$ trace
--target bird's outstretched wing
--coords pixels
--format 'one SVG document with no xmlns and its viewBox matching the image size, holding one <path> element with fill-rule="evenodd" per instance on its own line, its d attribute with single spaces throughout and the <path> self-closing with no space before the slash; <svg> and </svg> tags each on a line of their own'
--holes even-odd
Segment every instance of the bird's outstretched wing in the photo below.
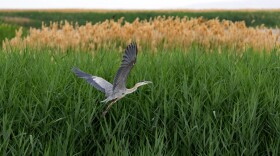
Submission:
<svg viewBox="0 0 280 156">
<path fill-rule="evenodd" d="M 112 84 L 100 77 L 94 76 L 91 75 L 84 72 L 77 68 L 73 68 L 72 71 L 79 77 L 84 79 L 94 87 L 98 90 L 101 91 L 107 95 L 105 96 L 109 96 L 111 94 L 113 86 Z"/>
<path fill-rule="evenodd" d="M 116 75 L 114 79 L 113 87 L 113 91 L 117 89 L 122 90 L 126 88 L 126 81 L 129 74 L 129 73 L 136 62 L 137 52 L 138 51 L 136 43 L 130 43 L 125 50 L 125 54 L 123 56 L 122 63 L 119 69 L 118 70 Z"/>
</svg>

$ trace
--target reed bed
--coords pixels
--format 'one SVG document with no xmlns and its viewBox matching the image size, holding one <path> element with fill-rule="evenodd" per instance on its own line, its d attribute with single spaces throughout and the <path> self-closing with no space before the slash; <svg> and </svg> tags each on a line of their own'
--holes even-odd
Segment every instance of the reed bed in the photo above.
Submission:
<svg viewBox="0 0 280 156">
<path fill-rule="evenodd" d="M 139 44 L 140 51 L 144 48 L 150 49 L 154 52 L 164 49 L 175 49 L 173 48 L 187 49 L 194 44 L 210 49 L 224 49 L 222 48 L 235 49 L 238 51 L 243 51 L 247 48 L 251 48 L 258 52 L 263 50 L 270 51 L 275 48 L 278 48 L 280 43 L 279 38 L 280 33 L 278 29 L 274 30 L 261 26 L 255 28 L 246 26 L 245 22 L 231 22 L 233 21 L 215 19 L 207 20 L 202 18 L 194 18 L 164 17 L 156 17 L 149 20 L 142 20 L 136 19 L 131 23 L 124 21 L 124 18 L 120 18 L 118 21 L 108 20 L 94 24 L 89 22 L 84 25 L 79 25 L 78 23 L 62 22 L 51 22 L 48 26 L 43 23 L 40 29 L 34 28 L 30 28 L 28 36 L 22 37 L 22 29 L 17 30 L 15 38 L 5 40 L 2 45 L 3 49 L 10 51 L 12 48 L 21 49 L 29 48 L 33 49 L 58 48 L 64 51 L 69 49 L 80 50 L 98 51 L 102 48 L 115 48 L 121 51 L 123 46 L 134 40 Z"/>
<path fill-rule="evenodd" d="M 95 89 L 83 80 L 76 77 L 71 71 L 72 66 L 76 66 L 87 72 L 104 78 L 111 83 L 121 61 L 121 54 L 114 49 L 108 54 L 105 49 L 94 54 L 90 53 L 69 51 L 68 53 L 58 53 L 45 49 L 39 52 L 28 50 L 21 54 L 17 51 L 7 53 L 0 51 L 0 130 L 0 155 L 105 155 L 138 155 L 142 156 L 165 155 L 280 155 L 280 70 L 280 56 L 273 52 L 268 55 L 261 55 L 251 50 L 244 52 L 242 58 L 232 52 L 228 55 L 226 51 L 220 54 L 216 51 L 209 53 L 205 49 L 194 47 L 185 53 L 178 49 L 162 52 L 155 55 L 151 52 L 139 53 L 137 63 L 129 75 L 127 88 L 129 88 L 137 82 L 144 80 L 151 80 L 153 84 L 141 88 L 136 92 L 127 96 L 114 105 L 105 118 L 101 116 L 106 106 L 99 102 L 105 98 L 103 94 Z"/>
<path fill-rule="evenodd" d="M 14 37 L 15 36 L 15 32 L 19 27 L 12 25 L 4 23 L 1 23 L 0 21 L 0 41 L 2 41 L 6 38 L 10 39 Z M 0 45 L 2 45 L 2 42 L 0 42 Z"/>
<path fill-rule="evenodd" d="M 137 19 L 131 23 L 126 22 L 122 18 L 116 22 L 109 20 L 95 24 L 88 23 L 81 26 L 67 22 L 59 23 L 52 23 L 48 26 L 43 24 L 41 29 L 30 28 L 29 35 L 23 35 L 21 28 L 16 33 L 16 37 L 3 41 L 3 47 L 0 51 L 0 130 L 0 155 L 279 155 L 280 151 L 280 78 L 280 70 L 279 44 L 278 40 L 279 32 L 261 26 L 256 28 L 247 27 L 243 22 L 236 22 L 213 20 L 164 17 L 159 17 L 154 19 L 141 21 Z M 71 72 L 71 68 L 76 66 L 89 73 L 102 77 L 112 83 L 121 61 L 123 50 L 131 40 L 136 40 L 140 48 L 137 63 L 128 78 L 127 87 L 129 88 L 139 81 L 148 80 L 154 83 L 141 88 L 136 92 L 127 96 L 114 105 L 106 117 L 102 118 L 102 112 L 107 106 L 99 103 L 104 99 L 104 95 L 82 80 L 78 78 Z M 242 57 L 232 51 L 242 51 Z M 97 53 L 84 52 L 92 51 Z"/>
</svg>

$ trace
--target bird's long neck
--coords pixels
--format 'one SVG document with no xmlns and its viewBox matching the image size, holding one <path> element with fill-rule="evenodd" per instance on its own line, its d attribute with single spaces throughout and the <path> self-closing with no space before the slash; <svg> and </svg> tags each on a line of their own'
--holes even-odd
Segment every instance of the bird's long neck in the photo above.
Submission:
<svg viewBox="0 0 280 156">
<path fill-rule="evenodd" d="M 129 94 L 135 92 L 139 86 L 140 85 L 136 84 L 135 85 L 133 88 L 127 89 L 127 94 Z"/>
</svg>

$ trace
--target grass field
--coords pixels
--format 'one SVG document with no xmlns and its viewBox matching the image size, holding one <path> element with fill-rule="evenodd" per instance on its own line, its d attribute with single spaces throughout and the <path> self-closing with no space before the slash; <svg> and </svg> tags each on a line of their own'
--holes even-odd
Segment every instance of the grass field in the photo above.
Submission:
<svg viewBox="0 0 280 156">
<path fill-rule="evenodd" d="M 10 39 L 14 37 L 15 37 L 15 33 L 16 31 L 19 27 L 7 24 L 0 23 L 0 41 L 1 41 L 0 45 L 2 45 L 2 41 L 6 38 Z"/>
<path fill-rule="evenodd" d="M 163 13 L 149 12 L 60 12 L 50 11 L 46 12 L 14 11 L 5 12 L 1 11 L 0 17 L 0 39 L 8 37 L 0 49 L 0 155 L 152 155 L 280 155 L 280 80 L 279 33 L 263 27 L 251 28 L 261 23 L 274 27 L 278 25 L 279 11 L 257 11 L 223 12 L 219 11 L 205 12 L 166 12 L 167 15 L 217 17 L 235 20 L 243 19 L 249 27 L 242 22 L 197 19 L 169 18 L 158 18 L 152 21 L 134 21 L 134 18 L 147 19 Z M 128 78 L 128 89 L 137 82 L 145 80 L 154 82 L 153 84 L 141 87 L 136 92 L 125 97 L 114 105 L 105 118 L 101 114 L 107 106 L 99 102 L 105 99 L 103 94 L 92 87 L 83 80 L 76 77 L 70 70 L 75 66 L 84 71 L 104 78 L 111 82 L 120 64 L 125 46 L 132 40 L 136 40 L 139 48 L 138 59 Z M 60 25 L 56 23 L 41 26 L 41 20 L 47 22 L 61 20 L 79 21 L 79 26 L 68 24 Z M 115 21 L 123 16 L 131 23 L 109 21 L 84 25 L 85 21 L 99 22 L 112 17 Z M 29 26 L 38 27 L 27 31 Z M 15 33 L 20 26 L 25 27 Z"/>
<path fill-rule="evenodd" d="M 181 18 L 185 16 L 191 18 L 195 18 L 202 17 L 206 19 L 213 19 L 217 18 L 220 20 L 229 20 L 234 22 L 239 21 L 244 21 L 247 26 L 251 27 L 259 26 L 263 24 L 268 27 L 276 28 L 280 26 L 280 10 L 214 10 L 210 10 L 206 11 L 200 10 L 196 11 L 192 10 L 182 10 L 176 11 L 172 10 L 152 11 L 133 11 L 93 10 L 0 10 L 0 46 L 2 45 L 2 41 L 6 38 L 10 39 L 15 34 L 15 30 L 23 26 L 23 35 L 27 35 L 30 27 L 37 28 L 41 28 L 43 22 L 48 25 L 52 22 L 58 22 L 66 20 L 73 23 L 78 23 L 79 25 L 83 25 L 87 22 L 92 22 L 93 24 L 104 21 L 107 19 L 113 19 L 116 21 L 122 17 L 124 17 L 124 21 L 131 22 L 138 18 L 141 20 L 148 20 L 160 16 L 165 16 L 167 17 L 172 16 L 176 17 L 177 16 Z M 5 29 L 5 33 L 3 30 L 3 22 L 6 26 L 8 23 L 11 28 Z"/>
<path fill-rule="evenodd" d="M 198 11 L 186 10 L 174 11 L 170 10 L 156 11 L 114 11 L 110 10 L 106 11 L 82 10 L 47 10 L 43 11 L 35 10 L 19 11 L 21 10 L 8 11 L 2 10 L 4 11 L 0 11 L 0 21 L 1 19 L 10 23 L 21 25 L 26 27 L 30 27 L 30 26 L 38 28 L 41 27 L 42 21 L 47 24 L 51 21 L 63 21 L 65 20 L 73 22 L 77 22 L 82 25 L 88 21 L 89 22 L 95 23 L 104 21 L 106 19 L 118 19 L 124 17 L 126 21 L 131 22 L 137 17 L 141 20 L 153 18 L 159 16 L 174 16 L 183 17 L 185 16 L 197 18 L 202 16 L 207 19 L 211 19 L 218 18 L 222 20 L 240 21 L 245 21 L 246 25 L 251 26 L 257 26 L 263 24 L 270 27 L 280 26 L 280 10 L 230 10 L 220 10 Z"/>
<path fill-rule="evenodd" d="M 277 29 L 272 30 L 262 26 L 257 28 L 247 27 L 244 21 L 238 22 L 234 22 L 227 20 L 220 21 L 216 19 L 208 20 L 201 18 L 194 18 L 192 19 L 175 17 L 160 17 L 160 16 L 150 20 L 143 20 L 135 19 L 132 23 L 126 22 L 121 18 L 116 21 L 110 20 L 94 24 L 88 23 L 85 25 L 72 24 L 68 22 L 62 23 L 54 22 L 48 26 L 42 25 L 41 29 L 31 28 L 27 36 L 23 35 L 22 29 L 17 30 L 15 37 L 9 40 L 5 40 L 2 44 L 3 49 L 8 51 L 12 49 L 34 49 L 49 48 L 60 49 L 64 51 L 71 50 L 84 50 L 97 51 L 102 48 L 111 49 L 119 49 L 119 51 L 123 51 L 121 46 L 127 45 L 133 40 L 139 43 L 138 49 L 149 49 L 155 52 L 161 51 L 161 49 L 169 50 L 178 49 L 188 49 L 193 43 L 209 49 L 222 49 L 226 47 L 228 49 L 235 49 L 236 52 L 251 48 L 258 51 L 265 50 L 270 51 L 276 48 L 280 47 L 280 31 Z"/>
<path fill-rule="evenodd" d="M 140 51 L 138 60 L 128 79 L 128 87 L 139 81 L 146 80 L 154 81 L 152 85 L 145 86 L 118 102 L 110 111 L 104 119 L 101 114 L 106 106 L 98 102 L 104 99 L 104 95 L 94 89 L 84 81 L 78 78 L 71 72 L 71 68 L 76 66 L 87 72 L 103 77 L 112 82 L 121 60 L 122 54 L 114 50 L 102 49 L 98 53 L 76 52 L 60 53 L 46 49 L 38 51 L 23 50 L 21 54 L 17 51 L 6 53 L 1 51 L 0 73 L 0 111 L 1 117 L 0 150 L 2 155 L 89 155 L 93 153 L 100 155 L 168 155 L 210 155 L 279 155 L 280 143 L 280 105 L 280 59 L 276 50 L 269 53 L 257 53 L 249 49 L 242 55 L 223 49 L 223 53 L 218 55 L 218 51 L 210 53 L 202 47 L 194 46 L 187 52 L 178 49 L 173 51 L 163 51 L 155 55 L 149 51 Z"/>
<path fill-rule="evenodd" d="M 15 25 L 11 24 L 3 23 L 0 22 L 0 48 L 2 45 L 4 40 L 7 39 L 9 40 L 10 39 L 15 37 L 16 35 L 16 31 L 20 29 L 20 26 Z M 26 36 L 28 34 L 28 30 L 25 28 L 23 28 L 22 31 L 22 36 Z"/>
</svg>

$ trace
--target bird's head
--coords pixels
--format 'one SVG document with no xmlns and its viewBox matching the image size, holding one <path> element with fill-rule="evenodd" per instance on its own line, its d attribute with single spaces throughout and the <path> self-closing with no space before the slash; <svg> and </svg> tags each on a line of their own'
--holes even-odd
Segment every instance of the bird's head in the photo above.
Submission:
<svg viewBox="0 0 280 156">
<path fill-rule="evenodd" d="M 148 84 L 153 83 L 150 81 L 144 81 L 136 83 L 134 87 L 130 89 L 127 89 L 125 94 L 129 94 L 137 90 L 138 87 Z"/>
</svg>

